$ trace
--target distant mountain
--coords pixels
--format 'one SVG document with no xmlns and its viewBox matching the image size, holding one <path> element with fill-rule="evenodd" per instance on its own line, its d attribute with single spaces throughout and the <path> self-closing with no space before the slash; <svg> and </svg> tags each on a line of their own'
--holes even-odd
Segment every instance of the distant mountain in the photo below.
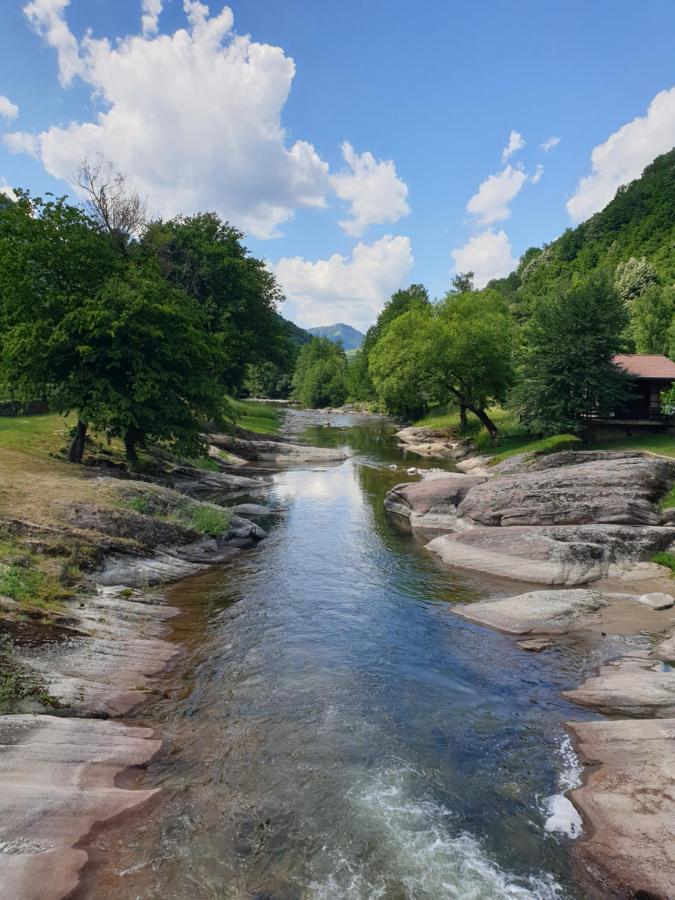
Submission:
<svg viewBox="0 0 675 900">
<path fill-rule="evenodd" d="M 284 319 L 279 315 L 280 318 L 284 324 L 287 333 L 293 343 L 298 347 L 310 342 L 312 338 L 312 334 L 308 331 L 301 328 L 289 320 Z"/>
<path fill-rule="evenodd" d="M 343 323 L 338 323 L 333 325 L 315 327 L 307 329 L 311 335 L 318 337 L 324 337 L 335 343 L 341 341 L 345 350 L 354 350 L 359 348 L 364 339 L 365 335 L 351 326 Z"/>
</svg>

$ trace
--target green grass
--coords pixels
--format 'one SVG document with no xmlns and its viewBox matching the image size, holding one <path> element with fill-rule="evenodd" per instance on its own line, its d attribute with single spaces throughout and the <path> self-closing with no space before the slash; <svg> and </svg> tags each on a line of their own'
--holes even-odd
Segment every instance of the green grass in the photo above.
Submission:
<svg viewBox="0 0 675 900">
<path fill-rule="evenodd" d="M 184 498 L 168 506 L 160 496 L 149 493 L 129 497 L 123 501 L 123 505 L 139 514 L 153 517 L 168 522 L 185 526 L 203 535 L 213 537 L 219 537 L 227 531 L 231 523 L 233 513 L 231 509 L 209 504 L 204 504 Z"/>
<path fill-rule="evenodd" d="M 68 422 L 63 416 L 55 414 L 48 414 L 38 416 L 0 417 L 0 450 L 6 450 L 24 452 L 33 454 L 46 455 L 58 451 L 66 442 L 66 429 Z"/>
<path fill-rule="evenodd" d="M 563 450 L 584 449 L 584 444 L 579 437 L 569 434 L 562 434 L 534 440 L 530 437 L 520 438 L 505 438 L 497 448 L 499 452 L 495 454 L 491 463 L 494 465 L 508 458 L 521 453 L 527 453 L 544 454 L 558 452 Z"/>
<path fill-rule="evenodd" d="M 660 506 L 663 510 L 675 507 L 675 484 L 666 495 L 662 498 L 660 502 Z"/>
<path fill-rule="evenodd" d="M 668 552 L 658 552 L 651 557 L 652 561 L 659 564 L 670 568 L 673 573 L 675 573 L 675 554 Z"/>
<path fill-rule="evenodd" d="M 596 442 L 592 444 L 592 449 L 615 450 L 641 450 L 675 458 L 675 435 L 660 433 L 618 438 Z"/>
<path fill-rule="evenodd" d="M 275 406 L 256 402 L 228 398 L 228 402 L 234 413 L 236 424 L 243 429 L 260 434 L 278 434 L 281 426 L 281 410 Z"/>
<path fill-rule="evenodd" d="M 193 509 L 190 521 L 191 526 L 200 533 L 211 537 L 219 537 L 227 531 L 232 521 L 232 510 L 213 506 L 203 506 Z"/>
</svg>

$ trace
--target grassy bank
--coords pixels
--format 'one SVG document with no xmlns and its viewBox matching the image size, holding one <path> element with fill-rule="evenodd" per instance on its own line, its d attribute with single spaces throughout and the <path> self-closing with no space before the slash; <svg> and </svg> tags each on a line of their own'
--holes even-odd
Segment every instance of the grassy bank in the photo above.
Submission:
<svg viewBox="0 0 675 900">
<path fill-rule="evenodd" d="M 259 402 L 232 399 L 228 398 L 228 402 L 231 406 L 235 416 L 235 421 L 238 426 L 249 431 L 260 434 L 276 434 L 280 433 L 282 411 L 276 406 Z"/>
</svg>

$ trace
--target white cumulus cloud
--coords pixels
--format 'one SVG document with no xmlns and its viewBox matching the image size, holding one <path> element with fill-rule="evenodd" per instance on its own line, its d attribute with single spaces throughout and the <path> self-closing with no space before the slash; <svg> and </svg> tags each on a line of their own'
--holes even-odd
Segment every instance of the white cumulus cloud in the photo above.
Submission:
<svg viewBox="0 0 675 900">
<path fill-rule="evenodd" d="M 479 187 L 478 191 L 468 200 L 467 211 L 476 217 L 480 224 L 487 225 L 510 218 L 510 210 L 509 205 L 522 188 L 527 179 L 527 175 L 524 171 L 509 164 L 499 173 L 488 177 Z"/>
<path fill-rule="evenodd" d="M 328 167 L 311 144 L 301 139 L 290 145 L 280 117 L 295 75 L 295 64 L 280 48 L 253 42 L 250 37 L 234 35 L 232 11 L 226 7 L 212 17 L 204 4 L 187 0 L 183 3 L 189 26 L 169 35 L 127 37 L 114 44 L 87 34 L 73 57 L 80 61 L 79 76 L 92 87 L 104 108 L 93 121 L 51 127 L 34 138 L 34 148 L 49 174 L 73 183 L 73 174 L 84 157 L 110 159 L 151 201 L 154 211 L 163 216 L 214 208 L 233 223 L 261 238 L 273 236 L 298 207 L 322 207 L 331 188 Z M 38 27 L 47 41 L 58 48 L 70 46 L 60 33 L 54 38 L 54 16 L 68 5 L 62 0 L 35 0 L 26 9 L 29 18 L 52 24 Z M 10 149 L 30 149 L 28 137 L 7 136 Z M 73 65 L 66 66 L 59 48 L 59 64 L 63 82 L 75 72 Z"/>
<path fill-rule="evenodd" d="M 288 300 L 284 313 L 302 326 L 309 327 L 341 321 L 348 322 L 358 328 L 367 328 L 375 319 L 386 301 L 393 292 L 404 285 L 414 263 L 409 237 L 387 235 L 371 244 L 357 243 L 350 257 L 335 254 L 327 259 L 310 261 L 298 256 L 280 259 L 272 268 Z"/>
<path fill-rule="evenodd" d="M 345 233 L 355 237 L 361 235 L 370 224 L 394 223 L 410 211 L 406 201 L 408 190 L 406 183 L 398 177 L 393 160 L 379 161 L 369 152 L 358 154 L 346 140 L 342 145 L 342 151 L 348 170 L 332 176 L 331 183 L 334 191 L 339 198 L 349 204 L 351 218 L 343 220 L 339 223 Z"/>
<path fill-rule="evenodd" d="M 17 196 L 12 188 L 8 183 L 4 177 L 0 176 L 0 194 L 8 197 L 14 201 L 17 199 Z"/>
<path fill-rule="evenodd" d="M 525 140 L 519 132 L 512 130 L 510 133 L 509 140 L 501 155 L 502 163 L 504 163 L 516 152 L 524 148 L 526 144 Z"/>
<path fill-rule="evenodd" d="M 603 143 L 594 148 L 591 155 L 591 174 L 581 179 L 574 194 L 567 203 L 567 209 L 573 221 L 582 221 L 603 208 L 614 196 L 618 187 L 640 176 L 645 167 L 659 155 L 672 149 L 675 145 L 675 87 L 657 94 L 650 103 L 646 115 L 637 117 L 617 130 Z"/>
<path fill-rule="evenodd" d="M 32 28 L 43 38 L 46 43 L 57 51 L 60 83 L 64 86 L 69 85 L 72 81 L 82 70 L 82 62 L 79 55 L 79 48 L 77 40 L 70 30 L 65 20 L 65 10 L 70 4 L 70 0 L 33 0 L 24 7 L 24 12 Z"/>
<path fill-rule="evenodd" d="M 19 113 L 19 107 L 14 103 L 5 95 L 0 95 L 0 116 L 10 120 L 16 118 Z"/>
<path fill-rule="evenodd" d="M 492 229 L 487 229 L 470 238 L 467 243 L 451 252 L 454 262 L 453 272 L 474 272 L 474 283 L 477 288 L 483 288 L 491 279 L 507 276 L 515 267 L 519 260 L 513 258 L 511 243 L 506 233 L 502 230 L 496 232 Z"/>
<path fill-rule="evenodd" d="M 155 34 L 158 30 L 158 20 L 163 8 L 163 0 L 142 0 L 142 31 L 144 36 L 149 36 Z"/>
<path fill-rule="evenodd" d="M 556 147 L 560 143 L 561 139 L 556 136 L 551 136 L 539 145 L 544 152 L 548 152 Z"/>
</svg>

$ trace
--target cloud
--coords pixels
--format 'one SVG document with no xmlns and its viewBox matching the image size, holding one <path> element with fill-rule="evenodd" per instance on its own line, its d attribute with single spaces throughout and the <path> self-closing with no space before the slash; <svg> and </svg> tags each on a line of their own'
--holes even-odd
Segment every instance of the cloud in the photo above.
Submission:
<svg viewBox="0 0 675 900">
<path fill-rule="evenodd" d="M 525 147 L 526 143 L 522 136 L 519 132 L 512 130 L 510 133 L 508 144 L 502 151 L 501 158 L 503 164 L 516 152 Z"/>
<path fill-rule="evenodd" d="M 57 51 L 60 84 L 67 87 L 82 70 L 82 62 L 79 56 L 79 48 L 77 40 L 70 30 L 65 20 L 65 9 L 70 5 L 70 0 L 33 0 L 25 6 L 23 10 L 31 26 L 43 39 L 46 43 Z"/>
<path fill-rule="evenodd" d="M 496 232 L 492 229 L 487 229 L 469 239 L 467 243 L 451 252 L 454 262 L 453 272 L 474 272 L 474 283 L 477 288 L 483 288 L 491 279 L 507 276 L 517 265 L 518 260 L 513 258 L 511 243 L 506 233 L 502 230 Z"/>
<path fill-rule="evenodd" d="M 567 209 L 573 221 L 582 221 L 603 208 L 614 196 L 618 187 L 640 176 L 645 167 L 657 156 L 672 149 L 675 144 L 675 87 L 657 94 L 651 102 L 645 116 L 637 117 L 617 130 L 603 143 L 594 148 L 591 155 L 592 173 L 581 179 L 574 194 L 567 203 Z"/>
<path fill-rule="evenodd" d="M 370 224 L 394 223 L 410 212 L 409 207 L 406 201 L 408 190 L 406 183 L 398 177 L 393 160 L 377 161 L 371 153 L 367 152 L 360 154 L 356 153 L 350 143 L 346 141 L 342 144 L 343 157 L 349 169 L 331 177 L 331 183 L 334 191 L 339 198 L 349 204 L 351 218 L 340 221 L 340 226 L 347 235 L 355 237 L 361 235 Z"/>
<path fill-rule="evenodd" d="M 10 120 L 15 119 L 19 113 L 19 107 L 15 104 L 5 95 L 0 95 L 0 116 Z"/>
<path fill-rule="evenodd" d="M 556 147 L 560 143 L 561 139 L 556 136 L 551 136 L 539 145 L 544 152 L 548 152 Z"/>
<path fill-rule="evenodd" d="M 8 183 L 5 178 L 0 176 L 0 194 L 8 197 L 12 200 L 16 202 L 17 196 L 13 189 Z"/>
<path fill-rule="evenodd" d="M 478 222 L 483 225 L 487 225 L 510 218 L 509 205 L 522 188 L 527 179 L 527 175 L 522 169 L 512 167 L 509 163 L 499 174 L 489 176 L 479 187 L 478 191 L 468 200 L 467 211 L 477 217 Z"/>
<path fill-rule="evenodd" d="M 144 36 L 150 36 L 158 32 L 158 20 L 163 8 L 163 0 L 142 0 L 142 32 Z"/>
<path fill-rule="evenodd" d="M 114 43 L 86 34 L 77 52 L 64 37 L 65 21 L 55 37 L 57 12 L 62 16 L 67 0 L 34 0 L 25 10 L 47 42 L 57 47 L 63 83 L 76 72 L 92 89 L 105 107 L 93 121 L 51 127 L 34 138 L 34 148 L 48 173 L 73 184 L 73 174 L 84 157 L 110 159 L 150 200 L 158 215 L 166 216 L 213 208 L 236 225 L 260 238 L 276 236 L 280 225 L 292 217 L 298 207 L 323 207 L 331 188 L 328 167 L 311 144 L 301 139 L 290 145 L 280 118 L 295 74 L 295 64 L 280 48 L 253 42 L 250 37 L 234 35 L 232 11 L 226 7 L 211 17 L 205 4 L 183 0 L 189 27 L 151 38 L 131 36 Z M 9 136 L 8 147 L 18 150 L 31 148 L 27 137 Z"/>
<path fill-rule="evenodd" d="M 409 237 L 387 235 L 371 244 L 357 243 L 350 258 L 336 253 L 328 259 L 309 261 L 299 256 L 281 259 L 271 267 L 288 299 L 284 314 L 305 327 L 344 321 L 364 329 L 372 323 L 390 295 L 404 284 L 414 263 Z"/>
<path fill-rule="evenodd" d="M 532 184 L 537 184 L 541 179 L 543 175 L 544 171 L 544 166 L 540 163 L 538 163 L 535 170 L 534 175 L 530 176 L 530 180 Z"/>
<path fill-rule="evenodd" d="M 25 153 L 37 158 L 39 154 L 39 140 L 33 135 L 26 132 L 12 132 L 2 136 L 2 143 L 14 154 Z"/>
</svg>

